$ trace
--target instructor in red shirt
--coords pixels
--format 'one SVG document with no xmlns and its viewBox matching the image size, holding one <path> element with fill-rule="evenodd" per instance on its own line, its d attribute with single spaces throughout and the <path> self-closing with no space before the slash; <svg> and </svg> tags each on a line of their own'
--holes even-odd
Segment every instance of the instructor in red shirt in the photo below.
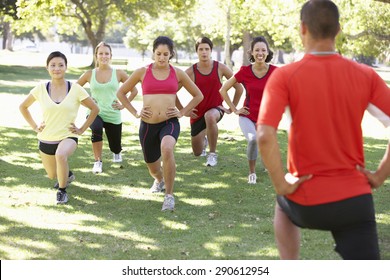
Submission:
<svg viewBox="0 0 390 280">
<path fill-rule="evenodd" d="M 335 51 L 335 38 L 340 30 L 338 7 L 330 0 L 313 0 L 305 3 L 301 11 L 300 33 L 305 52 L 303 59 L 298 62 L 277 69 L 267 82 L 258 120 L 257 140 L 262 157 L 278 196 L 276 205 L 274 222 L 275 236 L 281 259 L 297 259 L 299 255 L 300 233 L 299 228 L 305 228 L 331 231 L 336 245 L 335 249 L 343 259 L 380 259 L 372 190 L 380 186 L 390 174 L 389 146 L 376 171 L 372 172 L 365 169 L 361 122 L 366 109 L 370 103 L 390 117 L 390 89 L 373 69 L 344 58 Z M 277 127 L 287 106 L 291 114 L 292 121 L 289 133 L 287 166 L 289 174 L 285 175 L 277 139 Z"/>
</svg>

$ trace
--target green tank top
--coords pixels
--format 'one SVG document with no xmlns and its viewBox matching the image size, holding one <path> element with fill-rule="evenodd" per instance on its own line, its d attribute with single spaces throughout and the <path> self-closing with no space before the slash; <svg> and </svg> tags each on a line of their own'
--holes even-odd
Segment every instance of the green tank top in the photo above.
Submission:
<svg viewBox="0 0 390 280">
<path fill-rule="evenodd" d="M 113 69 L 111 79 L 108 83 L 99 83 L 96 79 L 96 69 L 93 68 L 90 82 L 90 86 L 91 96 L 95 101 L 99 107 L 100 110 L 99 115 L 103 120 L 105 122 L 116 124 L 121 124 L 121 111 L 113 108 L 112 105 L 117 99 L 116 93 L 119 87 L 119 84 L 116 73 L 116 69 Z"/>
</svg>

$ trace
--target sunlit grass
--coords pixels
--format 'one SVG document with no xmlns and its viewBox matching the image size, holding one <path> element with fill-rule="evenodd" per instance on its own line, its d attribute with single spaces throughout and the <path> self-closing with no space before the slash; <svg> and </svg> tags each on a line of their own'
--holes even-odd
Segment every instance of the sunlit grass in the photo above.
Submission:
<svg viewBox="0 0 390 280">
<path fill-rule="evenodd" d="M 176 204 L 176 212 L 160 212 L 164 194 L 152 194 L 149 190 L 153 180 L 148 173 L 139 144 L 138 133 L 139 122 L 130 118 L 125 120 L 123 130 L 123 164 L 115 164 L 111 162 L 112 155 L 105 142 L 103 153 L 103 173 L 96 175 L 91 172 L 93 161 L 89 131 L 79 139 L 79 147 L 68 163 L 77 177 L 68 189 L 70 199 L 68 205 L 55 205 L 54 180 L 49 180 L 44 172 L 37 148 L 36 136 L 23 121 L 19 126 L 0 127 L 0 218 L 0 259 L 139 259 L 143 260 L 176 259 L 279 259 L 273 235 L 273 217 L 275 194 L 267 174 L 258 163 L 258 185 L 247 185 L 246 141 L 238 129 L 221 129 L 218 145 L 219 163 L 215 168 L 205 167 L 206 157 L 194 157 L 191 152 L 188 120 L 183 120 L 182 130 L 175 152 L 177 171 L 174 189 Z M 0 102 L 3 91 L 9 97 L 27 93 L 30 87 L 18 81 L 37 81 L 47 76 L 44 68 L 27 69 L 0 66 L 0 74 L 6 73 L 0 84 Z M 333 250 L 334 242 L 329 232 L 302 230 L 301 259 L 340 259 Z M 384 186 L 374 193 L 382 258 L 390 260 L 390 216 L 389 207 L 390 195 L 388 179 Z M 387 146 L 387 140 L 365 138 L 365 154 L 367 169 L 375 170 Z M 286 134 L 280 131 L 279 136 L 284 158 L 286 149 Z M 18 114 L 17 104 L 8 104 L 4 108 L 11 108 L 9 115 Z M 70 78 L 76 78 L 80 73 L 75 71 Z"/>
</svg>

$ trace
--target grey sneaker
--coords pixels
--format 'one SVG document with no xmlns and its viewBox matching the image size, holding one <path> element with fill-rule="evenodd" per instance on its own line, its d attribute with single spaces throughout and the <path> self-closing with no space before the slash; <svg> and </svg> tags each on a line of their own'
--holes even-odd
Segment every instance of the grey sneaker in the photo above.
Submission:
<svg viewBox="0 0 390 280">
<path fill-rule="evenodd" d="M 216 166 L 218 161 L 217 160 L 217 154 L 215 153 L 209 153 L 209 156 L 208 154 L 207 159 L 206 166 L 212 166 L 210 167 Z"/>
<path fill-rule="evenodd" d="M 72 171 L 69 171 L 68 179 L 67 182 L 66 187 L 68 187 L 70 183 L 74 181 L 75 180 L 75 176 Z M 55 189 L 59 189 L 59 184 L 57 181 L 56 184 L 54 186 Z"/>
<path fill-rule="evenodd" d="M 113 160 L 111 160 L 115 163 L 120 163 L 122 162 L 122 158 L 121 153 L 115 154 L 114 152 L 113 156 Z"/>
<path fill-rule="evenodd" d="M 56 197 L 57 195 L 57 204 L 64 204 L 68 202 L 68 196 L 65 190 L 58 190 Z"/>
<path fill-rule="evenodd" d="M 163 205 L 162 206 L 162 210 L 160 211 L 165 211 L 167 210 L 174 211 L 175 203 L 174 197 L 171 195 L 166 195 L 164 199 Z"/>
<path fill-rule="evenodd" d="M 152 193 L 162 192 L 165 191 L 165 183 L 166 182 L 162 181 L 159 183 L 155 180 L 151 188 L 150 189 Z"/>
</svg>

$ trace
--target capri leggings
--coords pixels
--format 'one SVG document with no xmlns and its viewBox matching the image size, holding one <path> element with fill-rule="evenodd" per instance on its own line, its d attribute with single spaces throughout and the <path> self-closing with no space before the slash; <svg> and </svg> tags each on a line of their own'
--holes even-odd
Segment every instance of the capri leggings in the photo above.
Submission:
<svg viewBox="0 0 390 280">
<path fill-rule="evenodd" d="M 338 252 L 343 259 L 354 260 L 373 260 L 380 259 L 378 240 L 373 199 L 372 194 L 363 195 L 335 202 L 312 206 L 304 206 L 295 203 L 283 196 L 278 196 L 277 201 L 279 205 L 294 224 L 299 227 L 313 229 L 331 231 L 336 244 L 335 252 Z"/>
<path fill-rule="evenodd" d="M 161 142 L 164 136 L 171 135 L 177 142 L 180 132 L 180 124 L 177 118 L 172 118 L 167 120 L 160 123 L 154 124 L 150 124 L 145 122 L 141 120 L 139 131 L 139 137 L 144 156 L 145 163 L 152 163 L 158 160 L 161 156 Z"/>
<path fill-rule="evenodd" d="M 250 160 L 256 160 L 258 156 L 258 151 L 256 139 L 256 126 L 255 122 L 254 122 L 248 118 L 247 117 L 239 116 L 239 125 L 246 139 L 248 144 L 247 147 L 247 159 Z"/>
<path fill-rule="evenodd" d="M 92 134 L 91 139 L 92 143 L 103 141 L 103 129 L 104 127 L 105 131 L 111 152 L 115 153 L 116 154 L 120 153 L 122 149 L 121 143 L 122 131 L 122 123 L 118 124 L 114 124 L 106 122 L 104 122 L 102 118 L 98 115 L 93 122 L 90 127 L 92 131 Z"/>
</svg>

